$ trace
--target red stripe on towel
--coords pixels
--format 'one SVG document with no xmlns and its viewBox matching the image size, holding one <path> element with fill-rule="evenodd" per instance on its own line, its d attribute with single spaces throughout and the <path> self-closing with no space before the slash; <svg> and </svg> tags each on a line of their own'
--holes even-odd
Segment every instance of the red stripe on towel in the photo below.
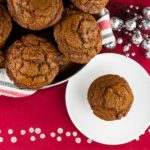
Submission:
<svg viewBox="0 0 150 150">
<path fill-rule="evenodd" d="M 108 20 L 104 21 L 98 22 L 98 24 L 101 30 L 105 30 L 111 28 L 111 24 L 110 20 Z"/>
<path fill-rule="evenodd" d="M 24 97 L 29 95 L 21 93 L 20 93 L 7 90 L 4 90 L 0 89 L 0 92 L 11 95 L 17 97 Z"/>
</svg>

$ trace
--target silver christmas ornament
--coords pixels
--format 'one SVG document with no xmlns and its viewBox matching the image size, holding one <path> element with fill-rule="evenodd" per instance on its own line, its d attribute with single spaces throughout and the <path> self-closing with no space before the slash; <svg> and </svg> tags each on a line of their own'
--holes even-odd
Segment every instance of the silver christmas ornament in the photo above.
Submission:
<svg viewBox="0 0 150 150">
<path fill-rule="evenodd" d="M 150 30 L 150 18 L 146 18 L 141 21 L 143 29 L 146 30 Z"/>
<path fill-rule="evenodd" d="M 117 43 L 116 45 L 116 41 L 116 40 L 109 43 L 104 45 L 104 47 L 108 49 L 112 49 L 116 47 Z"/>
<path fill-rule="evenodd" d="M 141 31 L 139 30 L 135 30 L 132 32 L 139 34 L 141 34 Z"/>
<path fill-rule="evenodd" d="M 150 36 L 148 34 L 144 34 L 144 37 L 148 38 Z"/>
<path fill-rule="evenodd" d="M 117 41 L 118 44 L 122 44 L 123 43 L 123 39 L 122 38 L 118 38 Z"/>
<path fill-rule="evenodd" d="M 131 43 L 129 43 L 128 46 L 131 47 Z"/>
<path fill-rule="evenodd" d="M 140 24 L 137 26 L 140 28 L 142 28 L 142 25 Z"/>
<path fill-rule="evenodd" d="M 127 52 L 126 57 L 129 57 L 131 55 L 128 53 Z"/>
<path fill-rule="evenodd" d="M 145 57 L 149 59 L 150 57 L 150 51 L 149 51 L 145 53 Z"/>
<path fill-rule="evenodd" d="M 132 33 L 129 33 L 129 36 L 132 36 Z"/>
<path fill-rule="evenodd" d="M 142 46 L 145 50 L 150 51 L 150 38 L 145 38 L 142 43 Z"/>
<path fill-rule="evenodd" d="M 140 15 L 137 16 L 138 19 L 142 19 L 143 17 Z"/>
<path fill-rule="evenodd" d="M 130 50 L 130 46 L 128 45 L 124 45 L 123 50 L 125 52 L 129 51 Z"/>
<path fill-rule="evenodd" d="M 121 19 L 116 17 L 112 17 L 111 20 L 111 25 L 113 30 L 123 29 L 122 28 L 122 27 L 124 23 L 122 19 L 121 21 Z"/>
<path fill-rule="evenodd" d="M 129 19 L 131 20 L 127 20 L 125 23 L 125 26 L 128 31 L 133 31 L 136 27 L 137 25 L 134 19 Z"/>
<path fill-rule="evenodd" d="M 134 16 L 137 16 L 137 13 L 135 13 Z"/>
<path fill-rule="evenodd" d="M 134 33 L 132 36 L 131 40 L 134 44 L 138 45 L 142 43 L 141 42 L 143 41 L 143 39 L 142 35 L 138 33 Z"/>
<path fill-rule="evenodd" d="M 130 54 L 134 57 L 136 54 L 134 51 L 133 53 Z"/>
<path fill-rule="evenodd" d="M 145 7 L 143 10 L 143 14 L 145 18 L 150 18 L 150 7 Z"/>
<path fill-rule="evenodd" d="M 132 18 L 136 21 L 138 18 L 136 17 Z"/>
<path fill-rule="evenodd" d="M 136 6 L 135 9 L 138 10 L 139 10 L 139 6 Z"/>
<path fill-rule="evenodd" d="M 135 6 L 131 5 L 128 7 L 132 8 Z"/>
</svg>

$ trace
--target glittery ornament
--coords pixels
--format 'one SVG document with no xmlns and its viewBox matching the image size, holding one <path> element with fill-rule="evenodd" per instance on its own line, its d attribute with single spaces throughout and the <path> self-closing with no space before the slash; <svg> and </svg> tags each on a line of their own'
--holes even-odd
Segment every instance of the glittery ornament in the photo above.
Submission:
<svg viewBox="0 0 150 150">
<path fill-rule="evenodd" d="M 126 57 L 129 57 L 131 55 L 128 53 L 127 52 Z"/>
<path fill-rule="evenodd" d="M 150 51 L 149 51 L 145 53 L 145 57 L 148 58 L 150 58 Z"/>
<path fill-rule="evenodd" d="M 128 13 L 131 11 L 128 9 L 125 11 Z"/>
<path fill-rule="evenodd" d="M 113 41 L 109 43 L 104 45 L 104 47 L 108 49 L 112 49 L 116 47 L 116 41 Z"/>
<path fill-rule="evenodd" d="M 123 43 L 123 39 L 122 38 L 118 38 L 117 41 L 118 44 L 122 44 Z"/>
<path fill-rule="evenodd" d="M 145 50 L 150 51 L 150 38 L 145 38 L 142 43 L 142 46 Z"/>
<path fill-rule="evenodd" d="M 136 24 L 135 20 L 131 19 L 129 21 L 128 19 L 125 23 L 125 26 L 128 31 L 133 31 L 136 27 L 137 24 Z"/>
<path fill-rule="evenodd" d="M 142 28 L 142 25 L 140 24 L 137 26 L 140 28 Z"/>
<path fill-rule="evenodd" d="M 142 19 L 142 16 L 140 15 L 137 16 L 138 19 Z"/>
<path fill-rule="evenodd" d="M 139 45 L 143 40 L 143 39 L 142 35 L 138 33 L 134 33 L 132 36 L 131 40 L 134 44 Z"/>
<path fill-rule="evenodd" d="M 129 33 L 129 36 L 132 36 L 132 33 Z"/>
<path fill-rule="evenodd" d="M 124 45 L 123 50 L 125 52 L 129 51 L 130 50 L 130 46 L 128 45 Z"/>
<path fill-rule="evenodd" d="M 128 46 L 131 47 L 131 43 L 129 43 Z"/>
<path fill-rule="evenodd" d="M 145 18 L 150 18 L 150 7 L 145 7 L 143 10 L 143 14 Z"/>
<path fill-rule="evenodd" d="M 150 18 L 146 18 L 141 21 L 143 29 L 146 30 L 150 30 Z"/>
<path fill-rule="evenodd" d="M 131 5 L 128 7 L 132 8 L 135 6 Z"/>
<path fill-rule="evenodd" d="M 135 21 L 139 18 L 137 16 L 133 18 Z"/>
<path fill-rule="evenodd" d="M 139 6 L 136 6 L 135 9 L 138 10 L 139 10 Z"/>
<path fill-rule="evenodd" d="M 132 32 L 139 34 L 141 34 L 141 31 L 139 30 L 135 30 Z"/>
<path fill-rule="evenodd" d="M 130 54 L 134 57 L 136 54 L 134 51 L 133 53 Z"/>
<path fill-rule="evenodd" d="M 148 38 L 150 36 L 148 34 L 144 34 L 144 37 Z"/>
<path fill-rule="evenodd" d="M 111 20 L 112 29 L 115 30 L 122 29 L 123 23 L 124 25 L 123 20 L 121 20 L 121 19 L 116 17 L 112 17 Z"/>
<path fill-rule="evenodd" d="M 135 13 L 134 16 L 137 16 L 139 14 Z"/>
</svg>

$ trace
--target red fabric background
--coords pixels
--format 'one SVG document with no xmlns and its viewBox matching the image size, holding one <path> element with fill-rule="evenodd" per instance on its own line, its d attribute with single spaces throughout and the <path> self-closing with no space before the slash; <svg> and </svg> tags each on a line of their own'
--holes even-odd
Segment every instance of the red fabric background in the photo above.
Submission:
<svg viewBox="0 0 150 150">
<path fill-rule="evenodd" d="M 16 99 L 4 97 L 0 97 L 0 129 L 3 131 L 0 134 L 4 139 L 3 143 L 0 143 L 0 149 L 5 150 L 11 149 L 12 150 L 51 150 L 49 149 L 56 150 L 61 150 L 59 149 L 68 150 L 80 149 L 93 150 L 110 150 L 108 149 L 117 150 L 148 150 L 150 146 L 150 135 L 147 130 L 145 134 L 141 136 L 139 141 L 133 141 L 127 144 L 122 145 L 118 146 L 109 146 L 100 144 L 93 142 L 89 144 L 85 141 L 88 139 L 78 132 L 79 138 L 80 136 L 82 140 L 81 144 L 76 144 L 73 136 L 67 138 L 64 134 L 63 136 L 62 142 L 56 142 L 56 138 L 52 139 L 49 134 L 52 131 L 56 131 L 60 126 L 66 131 L 77 131 L 77 130 L 72 123 L 67 113 L 65 105 L 65 94 L 66 84 L 64 84 L 59 86 L 52 88 L 40 91 L 33 95 L 29 97 L 25 98 Z M 31 127 L 35 128 L 38 127 L 42 129 L 42 132 L 46 134 L 46 138 L 42 140 L 36 135 L 37 139 L 34 143 L 29 140 L 31 133 L 27 132 L 25 136 L 20 135 L 20 130 L 23 129 L 27 130 Z M 137 55 L 135 58 L 150 74 L 150 60 L 146 60 L 143 55 L 142 49 L 133 47 L 133 51 L 136 51 Z M 145 6 L 150 6 L 150 0 L 120 0 L 120 2 L 127 4 L 131 4 Z M 14 131 L 13 135 L 17 137 L 17 142 L 13 144 L 10 141 L 11 134 L 10 136 L 7 132 L 9 128 L 12 128 Z M 122 46 L 118 46 L 113 52 L 122 53 Z M 112 50 L 103 50 L 103 52 L 112 52 Z M 115 3 L 114 0 L 110 1 Z"/>
</svg>

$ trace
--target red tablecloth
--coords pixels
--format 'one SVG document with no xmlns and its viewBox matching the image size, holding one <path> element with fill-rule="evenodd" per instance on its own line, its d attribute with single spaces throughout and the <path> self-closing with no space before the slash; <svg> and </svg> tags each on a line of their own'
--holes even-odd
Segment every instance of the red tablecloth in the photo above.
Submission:
<svg viewBox="0 0 150 150">
<path fill-rule="evenodd" d="M 78 131 L 72 123 L 67 113 L 65 103 L 65 94 L 66 84 L 64 84 L 59 86 L 44 90 L 42 90 L 31 96 L 26 98 L 15 99 L 6 97 L 0 97 L 0 149 L 3 150 L 11 149 L 18 150 L 16 149 L 23 150 L 34 150 L 32 149 L 41 150 L 51 150 L 49 149 L 68 150 L 80 149 L 93 150 L 97 149 L 106 150 L 111 149 L 118 150 L 122 149 L 123 150 L 132 150 L 130 149 L 137 150 L 135 149 L 142 150 L 148 150 L 150 146 L 150 134 L 147 129 L 144 136 L 143 134 L 139 140 L 135 140 L 127 144 L 122 145 L 118 146 L 109 146 L 100 144 L 93 142 L 91 144 L 87 143 L 87 138 Z M 148 72 L 150 75 L 150 60 L 145 59 L 141 48 L 132 47 L 134 52 L 135 50 L 137 54 L 134 59 L 140 63 Z M 150 6 L 150 0 L 120 0 L 119 2 L 136 5 L 146 6 Z M 40 128 L 42 134 L 31 133 L 33 128 Z M 122 53 L 122 46 L 118 46 L 113 52 Z M 67 131 L 72 134 L 73 131 L 77 132 L 77 136 L 75 134 L 68 137 L 65 135 Z M 25 130 L 27 134 L 23 135 L 20 134 L 21 130 Z M 62 129 L 64 130 L 62 134 L 57 133 L 58 127 L 61 133 Z M 78 141 L 78 137 L 81 141 L 78 145 L 74 140 Z M 112 52 L 112 50 L 103 50 L 103 52 Z M 52 133 L 52 135 L 56 134 L 53 138 L 49 135 Z M 13 133 L 11 135 L 11 130 L 8 129 L 13 129 Z M 16 139 L 18 140 L 14 143 L 11 143 Z M 44 139 L 43 133 L 46 137 Z M 31 141 L 31 139 L 34 140 L 36 141 Z M 57 140 L 61 140 L 60 142 Z"/>
</svg>

